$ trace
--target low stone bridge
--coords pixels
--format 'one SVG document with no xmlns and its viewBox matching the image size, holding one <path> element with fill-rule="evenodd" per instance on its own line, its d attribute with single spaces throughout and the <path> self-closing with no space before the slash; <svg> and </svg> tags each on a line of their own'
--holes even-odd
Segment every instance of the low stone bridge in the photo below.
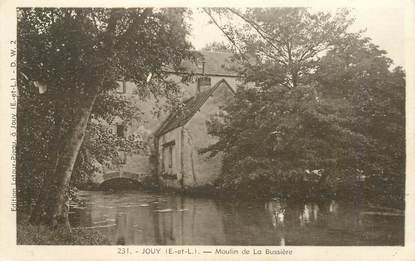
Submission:
<svg viewBox="0 0 415 261">
<path fill-rule="evenodd" d="M 142 183 L 144 178 L 148 176 L 148 174 L 134 173 L 126 171 L 109 171 L 100 175 L 100 176 L 96 181 L 96 182 L 101 188 L 105 187 L 109 185 L 109 183 L 114 183 L 122 181 L 137 185 L 143 184 Z"/>
<path fill-rule="evenodd" d="M 138 173 L 134 173 L 125 171 L 111 171 L 103 174 L 103 177 L 102 182 L 104 182 L 112 179 L 121 178 L 131 179 L 139 182 L 143 182 L 141 181 L 148 175 Z"/>
</svg>

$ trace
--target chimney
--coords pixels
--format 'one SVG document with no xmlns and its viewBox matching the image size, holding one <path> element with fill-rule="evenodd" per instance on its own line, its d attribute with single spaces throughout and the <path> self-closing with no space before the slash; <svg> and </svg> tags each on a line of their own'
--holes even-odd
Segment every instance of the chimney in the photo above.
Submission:
<svg viewBox="0 0 415 261">
<path fill-rule="evenodd" d="M 197 88 L 196 95 L 208 89 L 211 85 L 211 81 L 210 77 L 205 76 L 205 61 L 202 61 L 202 76 L 197 79 Z"/>
<path fill-rule="evenodd" d="M 200 94 L 199 93 L 204 91 L 210 88 L 211 86 L 211 78 L 206 76 L 202 76 L 197 79 L 197 89 L 196 94 Z"/>
</svg>

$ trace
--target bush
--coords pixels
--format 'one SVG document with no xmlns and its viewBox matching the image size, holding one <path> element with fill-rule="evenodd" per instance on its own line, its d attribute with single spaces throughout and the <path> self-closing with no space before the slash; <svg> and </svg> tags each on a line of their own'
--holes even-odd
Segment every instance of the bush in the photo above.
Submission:
<svg viewBox="0 0 415 261">
<path fill-rule="evenodd" d="M 35 226 L 31 225 L 27 220 L 27 218 L 19 218 L 19 222 L 17 224 L 17 244 L 22 245 L 109 245 L 110 242 L 108 240 L 103 234 L 98 231 L 90 229 L 86 230 L 74 229 L 71 231 L 63 228 L 59 228 L 55 230 L 51 230 L 48 226 L 43 225 Z"/>
</svg>

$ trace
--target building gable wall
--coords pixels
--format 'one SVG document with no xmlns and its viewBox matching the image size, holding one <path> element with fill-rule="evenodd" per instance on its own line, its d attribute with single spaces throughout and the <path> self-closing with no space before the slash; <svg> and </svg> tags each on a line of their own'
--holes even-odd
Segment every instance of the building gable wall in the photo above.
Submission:
<svg viewBox="0 0 415 261">
<path fill-rule="evenodd" d="M 200 150 L 216 142 L 216 138 L 208 134 L 207 121 L 214 115 L 220 111 L 222 107 L 232 101 L 234 97 L 234 92 L 225 84 L 221 84 L 195 115 L 183 126 L 172 130 L 162 135 L 158 139 L 158 174 L 161 184 L 166 187 L 182 189 L 212 184 L 222 171 L 222 161 L 223 157 L 220 153 L 211 158 L 206 154 L 199 154 Z M 164 165 L 165 157 L 163 152 L 165 145 L 174 142 L 174 151 L 172 155 L 174 162 L 171 170 L 167 171 Z"/>
<path fill-rule="evenodd" d="M 230 102 L 234 99 L 234 93 L 226 84 L 222 84 L 183 128 L 182 140 L 183 144 L 182 147 L 184 175 L 184 185 L 188 187 L 201 186 L 208 184 L 212 184 L 222 171 L 222 163 L 223 155 L 220 153 L 213 157 L 209 157 L 208 153 L 202 154 L 199 151 L 217 142 L 217 138 L 208 134 L 207 121 L 221 110 L 222 107 Z"/>
</svg>

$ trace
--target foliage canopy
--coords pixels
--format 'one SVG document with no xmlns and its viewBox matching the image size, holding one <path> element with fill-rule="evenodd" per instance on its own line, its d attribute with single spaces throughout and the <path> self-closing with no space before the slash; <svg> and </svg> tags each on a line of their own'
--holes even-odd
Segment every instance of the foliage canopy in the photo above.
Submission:
<svg viewBox="0 0 415 261">
<path fill-rule="evenodd" d="M 251 191 L 267 195 L 279 192 L 295 194 L 299 187 L 304 189 L 311 186 L 304 183 L 310 170 L 325 170 L 316 177 L 319 188 L 330 186 L 334 193 L 342 183 L 352 189 L 356 176 L 363 175 L 369 180 L 367 188 L 370 195 L 378 195 L 386 190 L 390 194 L 386 196 L 402 201 L 404 193 L 405 167 L 405 74 L 400 66 L 391 70 L 392 60 L 369 39 L 362 36 L 361 32 L 351 34 L 348 29 L 353 22 L 348 10 L 340 10 L 335 14 L 315 12 L 305 8 L 288 8 L 248 9 L 244 11 L 229 9 L 206 9 L 205 11 L 222 30 L 234 46 L 235 57 L 241 64 L 237 69 L 245 83 L 237 91 L 234 103 L 227 106 L 223 115 L 212 119 L 209 124 L 210 133 L 220 139 L 204 151 L 213 154 L 224 152 L 224 175 L 218 182 L 223 189 L 245 194 Z M 220 25 L 215 16 L 236 16 L 245 23 Z"/>
</svg>

